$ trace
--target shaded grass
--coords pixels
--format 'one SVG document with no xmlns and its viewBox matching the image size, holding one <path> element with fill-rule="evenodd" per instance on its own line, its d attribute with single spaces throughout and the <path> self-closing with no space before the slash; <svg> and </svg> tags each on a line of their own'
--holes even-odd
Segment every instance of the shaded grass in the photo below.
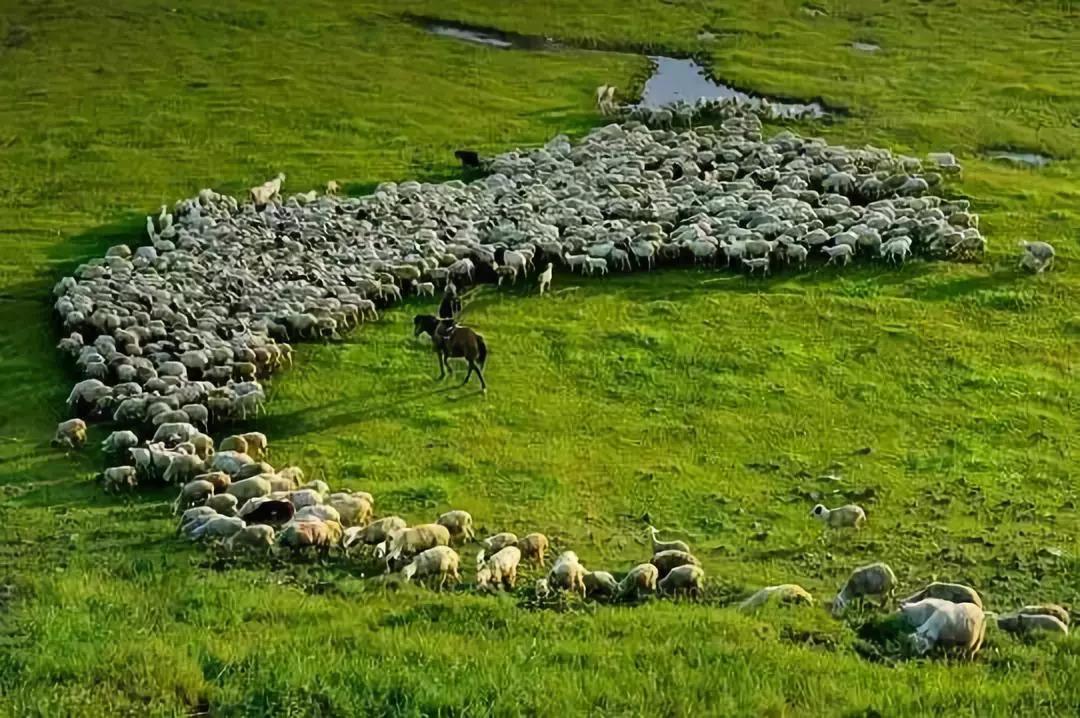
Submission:
<svg viewBox="0 0 1080 718">
<path fill-rule="evenodd" d="M 724 604 L 762 585 L 797 580 L 824 601 L 855 564 L 887 559 L 906 587 L 931 578 L 971 582 L 996 610 L 1039 599 L 1075 603 L 1077 381 L 1077 177 L 1076 8 L 1064 3 L 818 3 L 828 15 L 808 18 L 799 2 L 549 2 L 536 5 L 410 2 L 407 11 L 601 47 L 648 45 L 711 58 L 719 78 L 768 94 L 821 98 L 852 111 L 840 124 L 809 128 L 839 142 L 958 152 L 966 175 L 953 189 L 972 198 L 992 247 L 982 264 L 915 263 L 897 271 L 870 266 L 753 281 L 691 269 L 589 282 L 558 274 L 554 299 L 482 290 L 469 303 L 468 318 L 491 340 L 490 396 L 434 383 L 435 361 L 409 332 L 410 304 L 339 344 L 302 347 L 296 369 L 271 383 L 270 414 L 251 425 L 273 438 L 276 461 L 301 464 L 312 477 L 375 493 L 379 512 L 419 521 L 451 507 L 470 509 L 483 531 L 542 529 L 593 567 L 623 571 L 645 556 L 643 517 L 692 542 L 714 583 L 704 602 L 536 610 L 515 598 L 433 593 L 359 577 L 364 567 L 345 563 L 222 564 L 173 538 L 164 492 L 107 498 L 92 481 L 97 455 L 60 455 L 46 446 L 73 375 L 56 355 L 46 296 L 57 277 L 116 241 L 136 241 L 144 212 L 208 186 L 236 193 L 282 169 L 298 191 L 336 178 L 357 194 L 386 179 L 454 176 L 453 149 L 492 152 L 590 128 L 592 88 L 607 81 L 632 91 L 643 79 L 644 59 L 613 53 L 500 51 L 428 36 L 382 3 L 186 3 L 176 8 L 129 0 L 103 8 L 59 0 L 6 7 L 0 16 L 0 346 L 0 369 L 0 712 L 21 715 L 190 713 L 343 715 L 500 714 L 924 715 L 936 711 L 984 715 L 1069 714 L 1078 702 L 1076 640 L 1026 644 L 995 633 L 976 664 L 869 660 L 858 627 L 870 614 L 836 623 L 817 607 L 739 615 Z M 871 524 L 857 536 L 823 535 L 805 514 L 818 501 L 865 504 Z M 1016 239 L 1055 241 L 1061 272 L 1026 278 L 1013 270 Z M 1044 151 L 1060 160 L 1038 172 L 978 159 L 983 148 L 1005 146 Z M 883 46 L 870 57 L 842 47 L 855 38 Z M 718 35 L 714 44 L 696 40 L 702 27 Z"/>
</svg>

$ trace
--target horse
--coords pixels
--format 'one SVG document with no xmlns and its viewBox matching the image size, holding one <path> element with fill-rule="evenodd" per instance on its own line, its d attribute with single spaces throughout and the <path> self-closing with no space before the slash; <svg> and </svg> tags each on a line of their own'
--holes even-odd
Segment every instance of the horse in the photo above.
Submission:
<svg viewBox="0 0 1080 718">
<path fill-rule="evenodd" d="M 414 315 L 413 323 L 414 325 L 414 337 L 417 337 L 424 333 L 428 334 L 434 341 L 436 330 L 440 321 L 436 316 L 427 314 Z"/>
<path fill-rule="evenodd" d="M 432 338 L 439 359 L 440 371 L 439 381 L 444 379 L 447 373 L 452 371 L 449 365 L 449 358 L 463 358 L 467 360 L 469 369 L 462 386 L 467 384 L 473 372 L 477 374 L 483 391 L 486 392 L 486 382 L 482 373 L 487 357 L 487 348 L 483 337 L 470 328 L 458 325 L 453 319 L 440 319 Z"/>
</svg>

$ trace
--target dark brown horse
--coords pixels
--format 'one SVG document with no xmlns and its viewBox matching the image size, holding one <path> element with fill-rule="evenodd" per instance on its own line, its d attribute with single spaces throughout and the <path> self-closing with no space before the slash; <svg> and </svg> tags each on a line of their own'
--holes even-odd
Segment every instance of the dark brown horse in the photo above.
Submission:
<svg viewBox="0 0 1080 718">
<path fill-rule="evenodd" d="M 449 358 L 464 358 L 468 363 L 469 370 L 462 384 L 467 384 L 473 372 L 477 374 L 483 390 L 486 392 L 486 383 L 483 372 L 487 356 L 487 348 L 483 337 L 470 328 L 458 325 L 451 319 L 441 319 L 432 337 L 439 360 L 440 370 L 439 380 L 443 380 L 448 372 L 452 373 L 449 363 Z"/>
</svg>

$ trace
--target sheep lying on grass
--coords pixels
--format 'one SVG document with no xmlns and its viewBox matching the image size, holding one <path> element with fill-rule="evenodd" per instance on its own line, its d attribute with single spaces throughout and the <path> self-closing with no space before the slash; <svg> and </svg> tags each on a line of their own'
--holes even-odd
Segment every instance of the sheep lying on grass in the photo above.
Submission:
<svg viewBox="0 0 1080 718">
<path fill-rule="evenodd" d="M 803 603 L 813 605 L 813 598 L 804 588 L 795 584 L 782 584 L 761 589 L 739 604 L 739 610 L 752 610 L 771 602 L 794 603 Z"/>
<path fill-rule="evenodd" d="M 440 591 L 449 579 L 456 583 L 460 580 L 459 571 L 460 558 L 453 549 L 445 545 L 438 545 L 423 551 L 414 557 L 411 562 L 401 570 L 401 577 L 407 582 L 413 579 L 420 579 L 435 576 L 439 577 L 436 587 Z"/>
<path fill-rule="evenodd" d="M 1055 615 L 1018 612 L 1002 615 L 997 618 L 997 626 L 1005 631 L 1021 635 L 1043 634 L 1047 633 L 1054 634 L 1068 635 L 1068 625 Z"/>
</svg>

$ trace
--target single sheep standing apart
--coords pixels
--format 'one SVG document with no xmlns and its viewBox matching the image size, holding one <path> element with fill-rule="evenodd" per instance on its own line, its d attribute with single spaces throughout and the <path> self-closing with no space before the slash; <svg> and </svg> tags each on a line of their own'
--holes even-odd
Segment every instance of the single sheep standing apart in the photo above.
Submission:
<svg viewBox="0 0 1080 718">
<path fill-rule="evenodd" d="M 553 272 L 553 264 L 549 262 L 543 271 L 538 276 L 539 292 L 541 296 L 544 294 L 545 290 L 550 291 Z"/>
<path fill-rule="evenodd" d="M 58 423 L 56 431 L 52 443 L 55 446 L 76 449 L 80 449 L 85 443 L 87 439 L 87 430 L 86 423 L 81 419 L 76 418 Z"/>
<path fill-rule="evenodd" d="M 839 507 L 830 510 L 821 504 L 817 504 L 811 511 L 811 516 L 831 527 L 852 527 L 858 529 L 862 527 L 866 521 L 865 511 L 859 506 L 852 504 Z"/>
<path fill-rule="evenodd" d="M 804 588 L 795 584 L 782 584 L 761 589 L 739 604 L 739 610 L 753 610 L 774 600 L 785 603 L 803 603 L 813 605 L 813 598 Z"/>
</svg>

